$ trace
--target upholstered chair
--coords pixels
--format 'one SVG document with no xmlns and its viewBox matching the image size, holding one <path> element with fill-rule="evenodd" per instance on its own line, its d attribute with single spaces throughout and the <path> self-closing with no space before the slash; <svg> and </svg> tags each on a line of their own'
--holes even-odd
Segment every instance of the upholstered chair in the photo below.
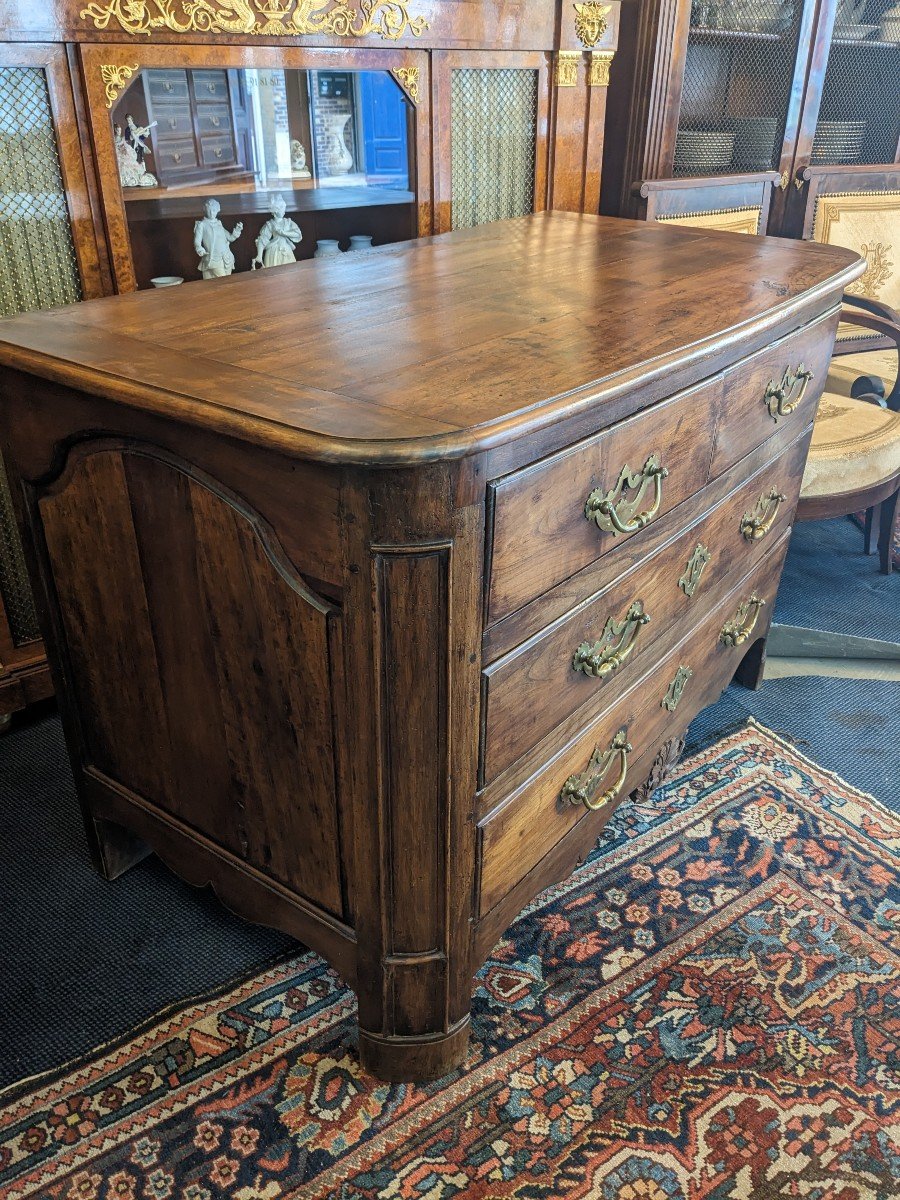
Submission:
<svg viewBox="0 0 900 1200">
<path fill-rule="evenodd" d="M 866 363 L 859 362 L 860 356 L 833 358 L 826 389 L 820 401 L 797 511 L 797 520 L 824 518 L 866 511 L 866 549 L 871 551 L 873 539 L 877 536 L 881 570 L 890 574 L 900 473 L 900 319 L 871 311 L 864 301 L 847 296 L 841 322 L 893 341 L 894 351 L 868 352 Z M 885 398 L 881 395 L 885 381 L 894 383 Z"/>
</svg>

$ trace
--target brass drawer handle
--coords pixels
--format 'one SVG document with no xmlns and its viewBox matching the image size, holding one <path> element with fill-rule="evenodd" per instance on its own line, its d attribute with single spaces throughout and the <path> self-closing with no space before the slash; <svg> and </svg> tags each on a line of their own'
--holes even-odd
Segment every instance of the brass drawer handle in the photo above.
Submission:
<svg viewBox="0 0 900 1200">
<path fill-rule="evenodd" d="M 217 90 L 217 84 L 214 82 L 207 82 L 206 86 L 209 93 L 215 95 Z"/>
<path fill-rule="evenodd" d="M 813 379 L 813 372 L 801 362 L 795 371 L 787 366 L 778 385 L 773 378 L 767 385 L 764 399 L 769 415 L 776 421 L 783 416 L 790 415 L 801 401 L 805 393 L 808 383 Z"/>
<path fill-rule="evenodd" d="M 592 521 L 603 531 L 615 533 L 632 533 L 645 527 L 658 513 L 662 499 L 662 482 L 669 474 L 668 469 L 662 466 L 658 455 L 654 453 L 647 460 L 639 472 L 633 474 L 627 464 L 622 469 L 615 487 L 607 492 L 597 489 L 591 492 L 585 504 L 585 517 Z M 646 510 L 640 511 L 648 491 L 652 486 L 655 490 L 653 501 Z M 633 497 L 628 498 L 627 492 L 634 492 Z"/>
<path fill-rule="evenodd" d="M 734 618 L 724 625 L 719 636 L 719 640 L 723 645 L 731 647 L 739 646 L 747 641 L 756 625 L 761 610 L 765 605 L 766 601 L 754 593 L 740 604 Z"/>
<path fill-rule="evenodd" d="M 583 774 L 570 776 L 563 786 L 560 797 L 574 806 L 581 805 L 591 811 L 599 810 L 614 800 L 624 787 L 628 766 L 627 757 L 633 747 L 627 740 L 627 732 L 624 728 L 619 730 L 606 750 L 602 751 L 596 746 Z M 601 793 L 597 793 L 617 756 L 619 760 L 619 772 L 614 784 Z"/>
<path fill-rule="evenodd" d="M 171 156 L 174 163 L 179 164 L 182 159 L 182 153 L 173 153 Z"/>
<path fill-rule="evenodd" d="M 782 502 L 786 501 L 786 496 L 773 487 L 766 493 L 760 496 L 753 508 L 744 513 L 740 523 L 740 532 L 747 541 L 759 541 L 769 533 L 775 522 L 779 508 Z"/>
<path fill-rule="evenodd" d="M 221 147 L 215 148 L 214 153 L 215 157 L 218 159 L 222 158 L 223 151 Z"/>
<path fill-rule="evenodd" d="M 221 126 L 221 119 L 216 115 L 211 115 L 210 120 L 212 125 L 217 128 Z"/>
<path fill-rule="evenodd" d="M 610 616 L 606 622 L 600 638 L 594 643 L 584 642 L 576 649 L 573 659 L 573 670 L 595 678 L 604 678 L 621 665 L 629 656 L 633 650 L 642 627 L 650 622 L 650 616 L 644 612 L 642 601 L 638 600 L 632 603 L 623 619 L 619 622 Z"/>
<path fill-rule="evenodd" d="M 709 551 L 703 544 L 698 542 L 688 561 L 685 570 L 678 581 L 679 586 L 686 596 L 692 598 L 700 582 L 703 573 L 712 556 Z"/>
<path fill-rule="evenodd" d="M 168 121 L 169 128 L 173 130 L 177 129 L 178 123 L 177 118 L 169 118 Z"/>
<path fill-rule="evenodd" d="M 671 713 L 675 711 L 688 681 L 693 676 L 693 670 L 680 664 L 672 680 L 660 705 Z"/>
<path fill-rule="evenodd" d="M 174 89 L 172 83 L 168 81 L 163 81 L 163 89 L 168 93 L 172 93 Z"/>
</svg>

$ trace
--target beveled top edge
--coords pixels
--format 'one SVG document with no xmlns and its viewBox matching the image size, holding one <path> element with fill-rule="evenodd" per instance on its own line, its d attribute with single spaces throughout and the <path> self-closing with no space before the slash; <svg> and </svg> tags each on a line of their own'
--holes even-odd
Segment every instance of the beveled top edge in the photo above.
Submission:
<svg viewBox="0 0 900 1200">
<path fill-rule="evenodd" d="M 221 405 L 177 387 L 164 387 L 128 378 L 98 366 L 75 363 L 2 336 L 30 317 L 45 321 L 80 306 L 11 318 L 0 323 L 0 364 L 122 404 L 222 433 L 300 458 L 324 462 L 387 467 L 457 459 L 495 449 L 578 416 L 590 408 L 678 371 L 680 391 L 728 368 L 745 355 L 764 347 L 767 331 L 773 331 L 769 342 L 838 305 L 842 291 L 865 271 L 865 261 L 850 250 L 804 242 L 807 248 L 829 264 L 829 273 L 816 285 L 774 304 L 762 314 L 598 380 L 478 424 L 464 426 L 404 412 L 404 420 L 417 430 L 401 437 L 381 436 L 399 410 L 370 401 L 353 409 L 367 427 L 354 436 L 324 432 Z M 347 395 L 284 384 L 285 392 L 323 406 L 354 403 Z M 457 235 L 451 233 L 400 244 L 396 249 L 436 243 Z M 567 219 L 586 220 L 582 214 L 537 214 L 524 221 Z M 742 236 L 691 230 L 691 234 L 721 238 Z M 239 368 L 240 378 L 252 379 L 253 372 Z M 715 349 L 720 360 L 710 369 L 709 361 Z M 637 402 L 630 413 L 645 407 Z M 792 249 L 801 243 L 787 242 Z"/>
</svg>

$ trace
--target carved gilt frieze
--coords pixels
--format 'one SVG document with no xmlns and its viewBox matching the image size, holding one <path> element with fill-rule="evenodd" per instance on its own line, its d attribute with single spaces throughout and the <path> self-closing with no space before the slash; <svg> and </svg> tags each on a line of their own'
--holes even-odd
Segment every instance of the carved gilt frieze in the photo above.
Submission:
<svg viewBox="0 0 900 1200">
<path fill-rule="evenodd" d="M 327 35 L 342 38 L 378 37 L 395 41 L 405 36 L 420 37 L 429 26 L 424 17 L 410 15 L 411 0 L 359 0 L 356 4 L 338 0 L 94 0 L 78 14 L 100 31 L 112 27 L 132 35 L 150 35 L 156 30 L 184 33 L 257 36 Z"/>
</svg>

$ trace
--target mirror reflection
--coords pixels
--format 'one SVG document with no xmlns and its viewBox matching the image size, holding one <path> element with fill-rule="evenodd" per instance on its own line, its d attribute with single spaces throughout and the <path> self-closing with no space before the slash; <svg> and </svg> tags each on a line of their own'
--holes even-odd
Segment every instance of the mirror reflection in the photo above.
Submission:
<svg viewBox="0 0 900 1200">
<path fill-rule="evenodd" d="M 136 74 L 111 111 L 119 172 L 139 287 L 164 286 L 182 279 L 208 278 L 415 237 L 414 109 L 390 72 L 278 69 L 212 69 L 146 68 Z"/>
</svg>

